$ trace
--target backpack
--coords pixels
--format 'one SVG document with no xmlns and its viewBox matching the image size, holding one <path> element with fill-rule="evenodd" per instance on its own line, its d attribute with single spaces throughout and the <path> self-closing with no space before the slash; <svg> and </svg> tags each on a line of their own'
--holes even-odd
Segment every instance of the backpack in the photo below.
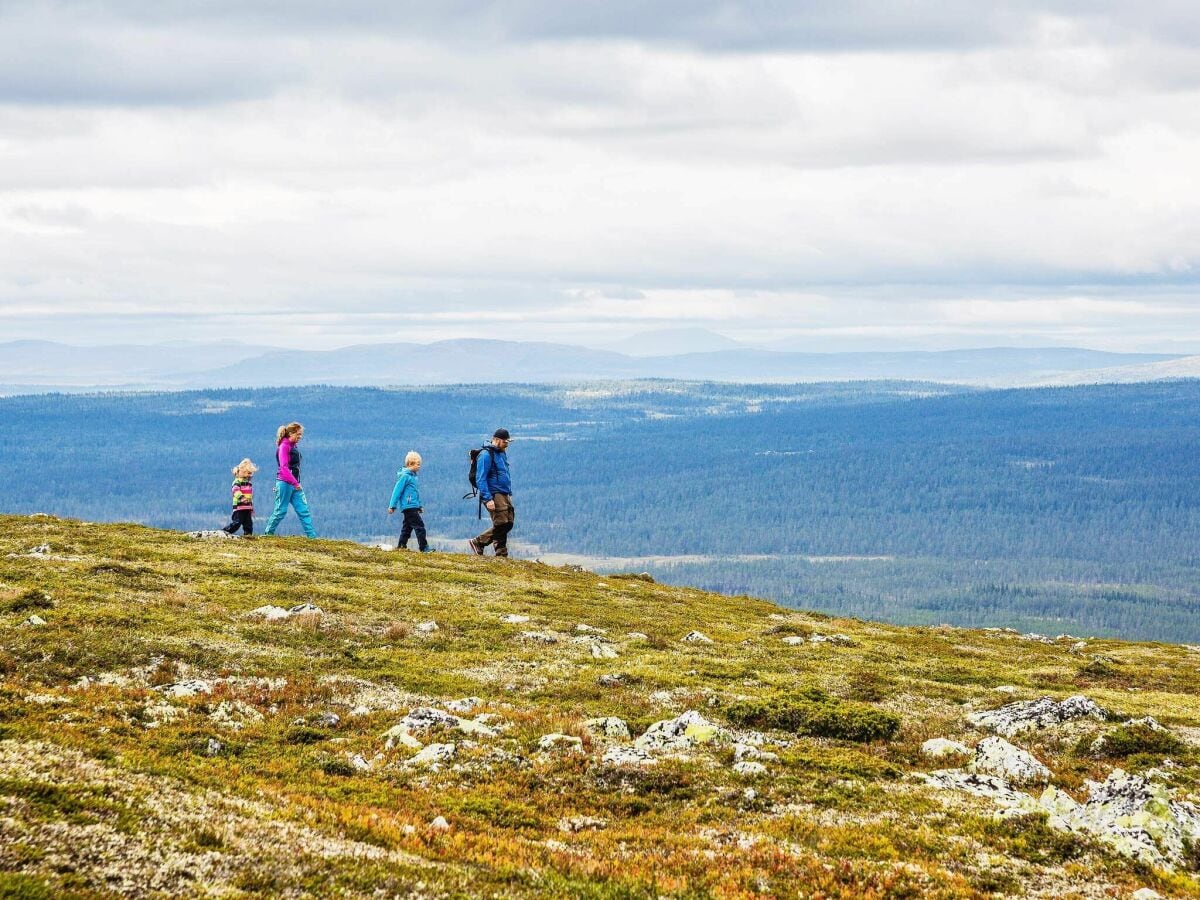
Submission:
<svg viewBox="0 0 1200 900">
<path fill-rule="evenodd" d="M 469 451 L 470 464 L 468 474 L 468 480 L 472 490 L 463 496 L 464 499 L 479 497 L 479 504 L 478 517 L 482 519 L 482 500 L 479 493 L 477 481 L 478 459 L 481 453 L 485 451 L 494 456 L 495 448 L 490 444 L 486 444 L 478 448 L 474 448 Z"/>
</svg>

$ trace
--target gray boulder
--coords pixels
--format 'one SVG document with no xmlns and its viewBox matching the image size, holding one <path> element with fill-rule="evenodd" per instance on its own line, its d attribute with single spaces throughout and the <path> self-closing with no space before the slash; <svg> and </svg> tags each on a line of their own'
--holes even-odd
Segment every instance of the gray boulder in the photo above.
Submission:
<svg viewBox="0 0 1200 900">
<path fill-rule="evenodd" d="M 967 718 L 968 722 L 975 727 L 993 731 L 1005 737 L 1012 737 L 1023 732 L 1051 727 L 1080 719 L 1089 718 L 1102 721 L 1107 718 L 1106 712 L 1091 699 L 1081 695 L 1076 695 L 1059 702 L 1047 696 L 1037 700 L 1012 703 L 995 710 L 972 713 Z"/>
</svg>

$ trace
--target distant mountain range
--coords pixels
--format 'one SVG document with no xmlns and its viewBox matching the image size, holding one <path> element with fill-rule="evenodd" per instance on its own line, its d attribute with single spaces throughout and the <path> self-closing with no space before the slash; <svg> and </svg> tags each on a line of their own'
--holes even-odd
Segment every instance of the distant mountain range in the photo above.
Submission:
<svg viewBox="0 0 1200 900">
<path fill-rule="evenodd" d="M 798 382 L 864 380 L 914 380 L 985 386 L 1092 383 L 1099 381 L 1141 381 L 1200 376 L 1200 357 L 1159 354 L 1123 354 L 1075 348 L 986 348 L 965 350 L 825 353 L 779 351 L 746 346 L 702 330 L 684 329 L 635 336 L 623 344 L 624 351 L 552 343 L 485 340 L 450 340 L 427 344 L 403 343 L 356 345 L 333 350 L 288 350 L 229 342 L 81 347 L 42 341 L 0 343 L 0 391 L 8 393 L 54 390 L 157 390 L 324 384 L 354 386 L 512 382 L 535 383 L 653 378 L 734 382 Z M 716 349 L 681 351 L 696 346 Z"/>
</svg>

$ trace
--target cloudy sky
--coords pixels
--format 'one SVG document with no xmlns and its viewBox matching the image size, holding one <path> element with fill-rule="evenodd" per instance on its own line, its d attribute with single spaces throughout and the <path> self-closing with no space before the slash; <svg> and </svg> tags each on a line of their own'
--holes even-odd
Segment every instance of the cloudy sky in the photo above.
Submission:
<svg viewBox="0 0 1200 900">
<path fill-rule="evenodd" d="M 302 347 L 467 336 L 605 342 L 636 331 L 693 324 L 747 340 L 786 338 L 811 349 L 1065 344 L 1109 349 L 1200 349 L 1200 23 L 1191 0 L 820 2 L 441 0 L 437 3 L 292 0 L 0 1 L 0 340 L 39 337 L 83 343 L 229 338 Z"/>
</svg>

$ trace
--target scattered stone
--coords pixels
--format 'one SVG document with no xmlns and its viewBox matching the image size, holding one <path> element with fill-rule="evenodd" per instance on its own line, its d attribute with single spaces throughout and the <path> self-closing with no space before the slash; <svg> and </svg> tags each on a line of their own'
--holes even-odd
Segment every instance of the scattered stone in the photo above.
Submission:
<svg viewBox="0 0 1200 900">
<path fill-rule="evenodd" d="M 436 771 L 441 768 L 443 763 L 453 758 L 457 752 L 457 746 L 453 743 L 435 744 L 426 747 L 407 760 L 405 765 L 411 767 L 426 767 Z"/>
<path fill-rule="evenodd" d="M 1025 731 L 1046 728 L 1082 718 L 1090 718 L 1102 721 L 1107 717 L 1105 711 L 1092 700 L 1082 695 L 1076 695 L 1059 702 L 1049 697 L 1043 697 L 1037 700 L 1016 702 L 994 710 L 972 713 L 966 719 L 973 726 L 993 731 L 1006 737 L 1012 737 Z"/>
<path fill-rule="evenodd" d="M 561 832 L 568 833 L 576 833 L 587 830 L 601 830 L 607 827 L 607 821 L 589 816 L 577 816 L 575 817 L 565 817 L 559 820 L 558 824 L 558 828 Z"/>
<path fill-rule="evenodd" d="M 798 635 L 791 635 L 782 638 L 782 642 L 786 645 L 793 646 L 801 645 L 806 643 L 806 639 L 802 636 Z"/>
<path fill-rule="evenodd" d="M 32 614 L 20 624 L 23 626 L 28 627 L 39 627 L 44 626 L 48 623 L 42 617 L 36 614 Z"/>
<path fill-rule="evenodd" d="M 551 733 L 541 737 L 538 742 L 538 749 L 544 753 L 556 752 L 583 753 L 583 742 L 581 738 L 560 733 Z"/>
<path fill-rule="evenodd" d="M 1071 645 L 1068 652 L 1075 654 L 1080 653 L 1087 649 L 1088 645 L 1086 641 L 1077 641 Z"/>
<path fill-rule="evenodd" d="M 405 725 L 396 725 L 381 736 L 385 739 L 385 750 L 390 750 L 399 745 L 410 749 L 419 750 L 423 748 L 423 743 L 414 737 Z"/>
<path fill-rule="evenodd" d="M 923 755 L 936 759 L 954 756 L 970 756 L 973 752 L 968 746 L 960 742 L 943 738 L 934 738 L 923 742 L 921 749 Z"/>
<path fill-rule="evenodd" d="M 209 718 L 218 726 L 228 728 L 235 731 L 240 730 L 247 725 L 263 721 L 264 717 L 262 713 L 248 704 L 240 700 L 222 700 L 213 711 L 209 714 Z"/>
<path fill-rule="evenodd" d="M 522 624 L 530 621 L 530 617 L 525 615 L 515 614 L 510 613 L 501 617 L 501 622 L 508 624 Z"/>
<path fill-rule="evenodd" d="M 968 771 L 980 774 L 991 775 L 1004 779 L 1011 784 L 1024 785 L 1048 783 L 1052 776 L 1050 770 L 1030 753 L 999 737 L 987 737 L 977 746 L 974 759 L 967 766 Z"/>
<path fill-rule="evenodd" d="M 165 723 L 169 723 L 175 719 L 188 714 L 186 709 L 174 706 L 169 703 L 161 701 L 149 704 L 143 709 L 142 720 L 146 728 L 156 728 Z"/>
<path fill-rule="evenodd" d="M 1141 888 L 1131 894 L 1130 900 L 1162 900 L 1162 895 L 1158 892 L 1149 888 Z"/>
<path fill-rule="evenodd" d="M 349 757 L 351 766 L 357 771 L 369 771 L 371 768 L 371 763 L 364 758 L 361 754 L 355 754 Z"/>
<path fill-rule="evenodd" d="M 418 707 L 410 711 L 401 721 L 400 725 L 411 731 L 421 731 L 436 727 L 456 729 L 466 734 L 474 734 L 486 737 L 495 737 L 496 731 L 479 720 L 468 720 L 432 707 Z"/>
<path fill-rule="evenodd" d="M 552 633 L 540 631 L 525 631 L 520 633 L 520 637 L 524 640 L 547 644 L 557 644 L 559 641 L 558 637 Z"/>
<path fill-rule="evenodd" d="M 649 699 L 652 701 L 661 705 L 673 705 L 675 702 L 675 697 L 670 691 L 660 690 L 650 694 Z"/>
<path fill-rule="evenodd" d="M 315 720 L 315 724 L 321 727 L 332 728 L 336 728 L 340 723 L 341 719 L 336 713 L 325 711 L 316 716 Z"/>
<path fill-rule="evenodd" d="M 624 675 L 617 673 L 609 673 L 598 676 L 597 683 L 603 687 L 616 687 L 621 685 L 624 681 Z"/>
<path fill-rule="evenodd" d="M 444 705 L 446 709 L 454 713 L 466 714 L 471 712 L 484 704 L 481 698 L 472 696 L 446 702 Z"/>
<path fill-rule="evenodd" d="M 223 752 L 225 746 L 221 742 L 213 738 L 209 738 L 207 741 L 206 752 L 205 750 L 206 755 L 211 757 L 218 756 Z"/>
<path fill-rule="evenodd" d="M 1055 643 L 1054 639 L 1038 633 L 1026 633 L 1019 636 L 1023 640 L 1047 644 L 1051 644 Z"/>
<path fill-rule="evenodd" d="M 742 761 L 734 764 L 731 768 L 735 773 L 746 776 L 753 776 L 765 774 L 767 770 L 765 765 L 756 761 Z"/>
<path fill-rule="evenodd" d="M 289 610 L 273 605 L 266 605 L 255 609 L 246 614 L 249 617 L 255 617 L 270 621 L 280 620 L 289 618 L 291 614 Z"/>
<path fill-rule="evenodd" d="M 1015 685 L 1001 685 L 993 688 L 993 692 L 1009 695 L 1017 693 L 1018 689 Z"/>
<path fill-rule="evenodd" d="M 431 634 L 440 630 L 439 625 L 433 620 L 419 623 L 414 626 L 414 631 L 420 634 Z"/>
<path fill-rule="evenodd" d="M 929 773 L 919 773 L 917 777 L 934 787 L 959 791 L 978 796 L 992 799 L 1004 806 L 1012 806 L 1023 807 L 1032 803 L 1032 798 L 1016 790 L 1002 778 L 976 773 L 969 773 L 958 770 L 939 770 Z"/>
<path fill-rule="evenodd" d="M 220 541 L 233 539 L 236 537 L 222 530 L 200 530 L 187 533 L 187 537 L 194 540 L 215 541 Z"/>
<path fill-rule="evenodd" d="M 47 558 L 52 555 L 52 551 L 51 547 L 47 542 L 30 549 L 26 555 L 32 558 Z"/>
<path fill-rule="evenodd" d="M 629 766 L 643 767 L 654 766 L 657 762 L 648 751 L 637 747 L 625 746 L 617 746 L 609 748 L 604 754 L 601 761 L 604 765 L 620 767 Z"/>
<path fill-rule="evenodd" d="M 158 687 L 154 689 L 166 696 L 181 698 L 193 697 L 201 694 L 211 694 L 213 690 L 213 683 L 200 679 L 190 679 Z"/>
<path fill-rule="evenodd" d="M 634 743 L 635 747 L 649 751 L 666 752 L 686 751 L 696 746 L 728 739 L 728 732 L 705 719 L 700 713 L 694 710 L 690 710 L 673 719 L 654 722 Z"/>
<path fill-rule="evenodd" d="M 1169 730 L 1152 717 L 1148 716 L 1138 719 L 1130 719 L 1124 722 L 1122 726 L 1141 726 L 1155 732 L 1166 732 Z"/>
<path fill-rule="evenodd" d="M 626 637 L 631 640 L 649 640 L 649 636 L 641 632 L 634 631 L 626 634 Z"/>
<path fill-rule="evenodd" d="M 591 656 L 597 659 L 614 659 L 618 658 L 619 654 L 614 648 L 607 644 L 597 643 L 592 643 L 590 648 Z"/>
<path fill-rule="evenodd" d="M 681 638 L 681 642 L 697 643 L 712 644 L 714 641 L 699 631 L 691 631 Z"/>
<path fill-rule="evenodd" d="M 575 626 L 575 631 L 584 634 L 607 634 L 607 629 L 598 628 L 586 624 L 580 623 Z"/>
<path fill-rule="evenodd" d="M 448 831 L 451 827 L 447 820 L 442 816 L 440 815 L 431 821 L 429 826 L 431 830 L 438 831 Z"/>
<path fill-rule="evenodd" d="M 809 637 L 809 641 L 813 643 L 829 643 L 844 646 L 849 646 L 853 645 L 852 639 L 848 636 L 844 634 L 838 634 L 826 635 L 819 633 L 814 633 Z"/>
<path fill-rule="evenodd" d="M 589 719 L 585 723 L 585 727 L 589 733 L 596 737 L 604 739 L 619 739 L 628 740 L 631 736 L 627 723 L 620 718 L 612 716 Z"/>
<path fill-rule="evenodd" d="M 319 607 L 310 603 L 303 603 L 291 607 L 288 611 L 289 615 L 293 616 L 304 615 L 323 615 L 324 611 Z"/>
</svg>

